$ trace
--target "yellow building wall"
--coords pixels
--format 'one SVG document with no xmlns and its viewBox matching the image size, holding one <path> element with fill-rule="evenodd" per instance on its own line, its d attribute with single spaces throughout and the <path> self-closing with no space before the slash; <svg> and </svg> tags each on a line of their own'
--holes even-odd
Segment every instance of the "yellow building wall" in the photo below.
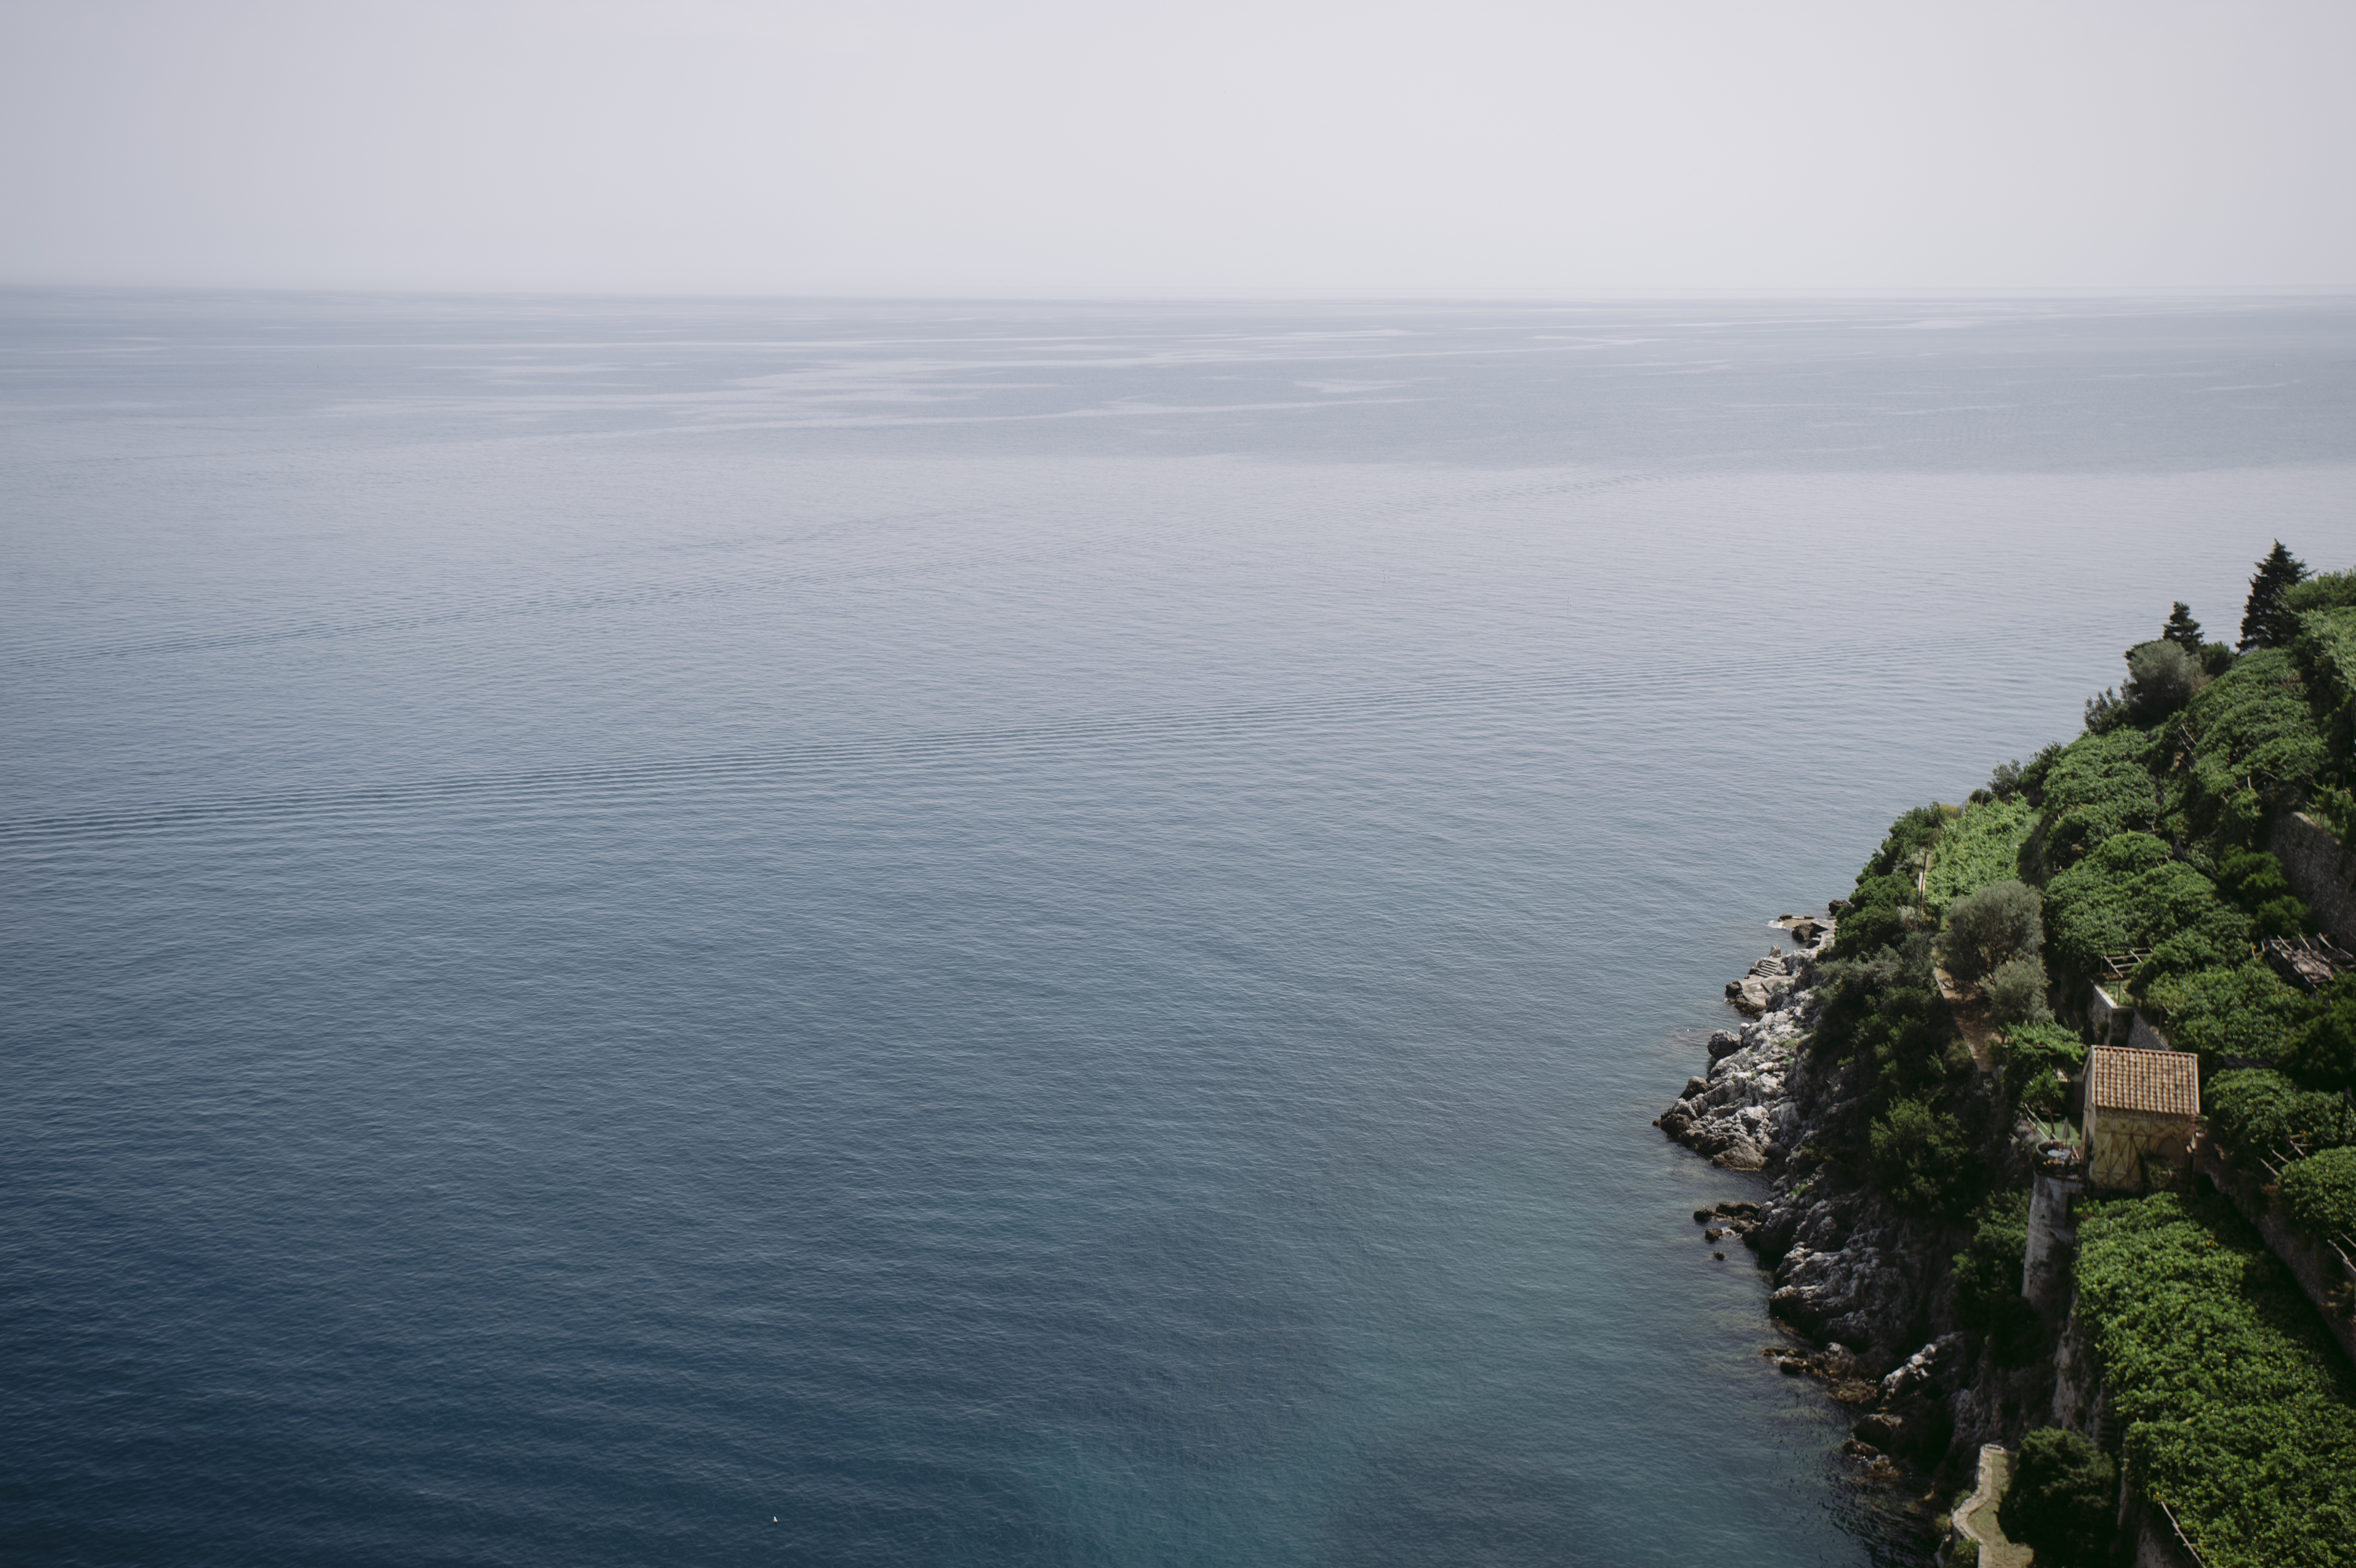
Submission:
<svg viewBox="0 0 2356 1568">
<path fill-rule="evenodd" d="M 2186 1163 L 2191 1131 L 2190 1118 L 2091 1107 L 2087 1121 L 2089 1176 L 2094 1186 L 2105 1189 L 2140 1192 L 2146 1189 L 2144 1161 L 2153 1155 L 2177 1166 Z"/>
</svg>

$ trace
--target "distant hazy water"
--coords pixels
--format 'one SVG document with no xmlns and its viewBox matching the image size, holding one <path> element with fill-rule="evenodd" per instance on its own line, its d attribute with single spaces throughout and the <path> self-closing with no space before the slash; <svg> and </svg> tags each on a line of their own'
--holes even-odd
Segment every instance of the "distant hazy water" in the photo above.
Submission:
<svg viewBox="0 0 2356 1568">
<path fill-rule="evenodd" d="M 0 295 L 0 517 L 5 517 L 0 1160 L 0 1528 L 11 1560 L 44 1563 L 1856 1563 L 1917 1560 L 1832 1450 L 1845 1434 L 1817 1392 L 1765 1367 L 1758 1274 L 1709 1258 L 1687 1211 L 1744 1190 L 1646 1125 L 1692 1069 L 1721 983 L 1773 938 L 1764 919 L 1839 891 L 1891 814 L 2060 736 L 2178 596 L 2230 636 L 2251 564 L 2277 535 L 2319 565 L 2356 560 L 2356 305 L 2288 302 L 1143 307 L 237 298 Z"/>
</svg>

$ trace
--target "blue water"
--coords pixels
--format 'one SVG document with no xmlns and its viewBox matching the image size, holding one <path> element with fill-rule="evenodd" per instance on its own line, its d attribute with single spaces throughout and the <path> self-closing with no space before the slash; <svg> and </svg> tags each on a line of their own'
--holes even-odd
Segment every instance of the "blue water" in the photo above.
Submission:
<svg viewBox="0 0 2356 1568">
<path fill-rule="evenodd" d="M 221 296 L 0 294 L 0 515 L 5 525 L 0 1151 L 0 1545 L 24 1563 L 1865 1564 L 1920 1562 L 1920 1539 L 1837 1454 L 1838 1414 L 1762 1361 L 1763 1284 L 1745 1261 L 1712 1262 L 1687 1211 L 1749 1190 L 1650 1128 L 1772 916 L 1839 892 L 1891 814 L 2074 729 L 2080 703 L 2180 598 L 2230 636 L 2251 564 L 2277 535 L 2317 565 L 2356 562 L 2356 306 L 2345 301 L 1125 306 Z"/>
</svg>

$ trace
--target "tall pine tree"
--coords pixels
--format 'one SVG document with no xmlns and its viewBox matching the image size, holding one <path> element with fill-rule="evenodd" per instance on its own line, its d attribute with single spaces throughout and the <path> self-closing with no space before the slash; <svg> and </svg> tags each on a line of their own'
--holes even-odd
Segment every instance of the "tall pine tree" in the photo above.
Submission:
<svg viewBox="0 0 2356 1568">
<path fill-rule="evenodd" d="M 2297 634 L 2297 617 L 2281 603 L 2283 591 L 2306 578 L 2308 570 L 2276 540 L 2270 553 L 2257 564 L 2241 628 L 2239 650 L 2288 646 Z"/>
<path fill-rule="evenodd" d="M 2201 655 L 2202 648 L 2201 627 L 2190 615 L 2189 607 L 2185 602 L 2176 601 L 2162 633 L 2162 639 L 2175 644 L 2197 658 Z"/>
</svg>

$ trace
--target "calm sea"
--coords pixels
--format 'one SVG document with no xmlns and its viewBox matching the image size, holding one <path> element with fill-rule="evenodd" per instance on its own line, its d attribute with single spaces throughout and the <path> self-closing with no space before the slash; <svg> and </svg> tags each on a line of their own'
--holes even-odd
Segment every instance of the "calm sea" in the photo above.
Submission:
<svg viewBox="0 0 2356 1568">
<path fill-rule="evenodd" d="M 1 764 L 0 1548 L 35 1564 L 1847 1564 L 1918 1563 L 1921 1541 L 1839 1455 L 1837 1414 L 1762 1361 L 1763 1283 L 1742 1256 L 1713 1262 L 1687 1211 L 1748 1187 L 1669 1146 L 1647 1122 L 1698 1063 L 1721 983 L 1775 938 L 1765 921 L 1840 892 L 1891 815 L 2060 736 L 2178 597 L 2230 637 L 2251 564 L 2277 536 L 2318 566 L 2356 562 L 2356 302 L 2281 300 L 1173 306 L 419 299 L 23 292 L 0 295 L 0 502 L 6 583 Z"/>
</svg>

